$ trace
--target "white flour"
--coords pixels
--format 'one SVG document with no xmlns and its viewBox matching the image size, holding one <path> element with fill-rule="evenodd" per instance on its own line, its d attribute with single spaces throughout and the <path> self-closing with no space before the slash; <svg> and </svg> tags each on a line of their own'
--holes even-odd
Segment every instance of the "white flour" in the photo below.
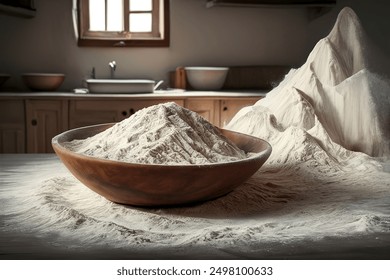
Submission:
<svg viewBox="0 0 390 280">
<path fill-rule="evenodd" d="M 161 164 L 203 164 L 233 161 L 246 158 L 246 154 L 228 139 L 221 134 L 219 130 L 199 115 L 172 102 L 147 107 L 137 112 L 133 115 L 103 132 L 84 140 L 74 140 L 66 144 L 68 148 L 76 152 L 100 158 L 136 163 Z"/>
<path fill-rule="evenodd" d="M 335 160 L 340 160 L 351 153 L 342 149 L 337 144 L 348 150 L 362 152 L 375 157 L 390 156 L 390 82 L 369 71 L 363 51 L 370 52 L 368 44 L 358 19 L 352 9 L 346 8 L 341 12 L 333 29 L 327 37 L 319 41 L 303 66 L 290 72 L 282 83 L 254 106 L 244 109 L 236 115 L 227 128 L 254 135 L 269 140 L 275 151 L 280 151 L 273 156 L 280 159 L 289 156 L 295 146 L 286 147 L 295 139 L 305 145 L 300 145 L 305 150 L 301 157 L 305 158 L 313 156 L 313 150 L 323 150 Z"/>
</svg>

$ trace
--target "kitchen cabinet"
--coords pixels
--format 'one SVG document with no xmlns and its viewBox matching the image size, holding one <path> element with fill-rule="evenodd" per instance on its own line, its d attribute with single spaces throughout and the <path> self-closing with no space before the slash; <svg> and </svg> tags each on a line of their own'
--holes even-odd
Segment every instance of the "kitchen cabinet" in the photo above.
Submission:
<svg viewBox="0 0 390 280">
<path fill-rule="evenodd" d="M 184 107 L 199 114 L 200 115 L 208 121 L 218 126 L 219 126 L 219 100 L 212 99 L 196 98 L 190 98 L 186 100 L 185 101 Z"/>
<path fill-rule="evenodd" d="M 0 103 L 0 153 L 23 153 L 26 151 L 25 128 L 25 115 L 24 100 L 16 100 L 8 99 L 6 100 L 1 100 Z"/>
<path fill-rule="evenodd" d="M 221 100 L 220 109 L 220 127 L 223 127 L 228 124 L 231 120 L 236 114 L 239 111 L 243 108 L 254 104 L 261 98 L 246 98 L 244 99 L 229 99 Z"/>
<path fill-rule="evenodd" d="M 26 115 L 27 147 L 27 153 L 49 153 L 53 152 L 51 144 L 51 139 L 56 135 L 68 129 L 68 102 L 65 100 L 26 100 Z"/>
<path fill-rule="evenodd" d="M 112 100 L 108 101 L 102 100 L 71 100 L 69 110 L 69 127 L 73 128 L 98 124 L 105 123 L 118 122 L 130 116 L 139 110 L 150 106 L 169 101 L 172 101 L 184 107 L 184 101 L 179 99 L 173 100 L 156 99 L 154 100 Z"/>
</svg>

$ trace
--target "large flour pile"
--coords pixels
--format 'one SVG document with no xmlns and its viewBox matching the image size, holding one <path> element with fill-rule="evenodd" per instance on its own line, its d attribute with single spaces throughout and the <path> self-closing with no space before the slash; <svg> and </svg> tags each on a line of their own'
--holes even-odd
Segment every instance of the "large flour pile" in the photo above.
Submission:
<svg viewBox="0 0 390 280">
<path fill-rule="evenodd" d="M 172 102 L 146 107 L 128 118 L 108 129 L 94 136 L 84 140 L 74 140 L 66 144 L 68 148 L 76 152 L 100 158 L 135 163 L 162 164 L 204 164 L 233 161 L 246 158 L 246 154 L 227 138 L 223 136 L 219 130 L 199 115 Z"/>
<path fill-rule="evenodd" d="M 227 128 L 255 135 L 269 140 L 274 149 L 279 152 L 273 157 L 283 158 L 290 157 L 295 148 L 301 149 L 299 157 L 303 159 L 314 156 L 313 153 L 323 150 L 330 159 L 340 160 L 351 154 L 347 150 L 362 152 L 372 156 L 390 156 L 390 85 L 388 81 L 373 73 L 368 69 L 365 53 L 370 52 L 365 35 L 356 14 L 350 8 L 344 8 L 341 12 L 333 29 L 327 37 L 319 41 L 303 66 L 290 72 L 282 83 L 254 106 L 244 109 L 236 115 Z M 347 149 L 343 150 L 338 144 Z"/>
<path fill-rule="evenodd" d="M 290 72 L 282 83 L 254 106 L 242 109 L 227 128 L 264 138 L 271 143 L 273 151 L 269 159 L 253 177 L 226 196 L 200 204 L 177 208 L 141 209 L 111 203 L 82 185 L 54 158 L 25 166 L 0 166 L 0 176 L 9 187 L 0 189 L 0 202 L 5 220 L 0 230 L 26 232 L 52 242 L 62 248 L 116 248 L 127 251 L 126 257 L 144 253 L 153 259 L 155 252 L 163 252 L 159 257 L 178 258 L 191 257 L 202 249 L 204 258 L 287 258 L 306 253 L 305 258 L 321 257 L 322 252 L 343 250 L 351 255 L 329 255 L 333 258 L 352 257 L 363 258 L 367 255 L 356 255 L 358 248 L 371 249 L 374 259 L 378 249 L 389 259 L 390 235 L 390 204 L 389 101 L 390 91 L 389 82 L 372 73 L 365 60 L 369 51 L 360 23 L 351 9 L 346 8 L 341 11 L 332 33 L 317 44 L 302 67 Z M 144 132 L 148 121 L 140 127 L 132 126 L 133 131 Z M 170 123 L 169 118 L 161 122 L 162 127 Z M 146 143 L 148 137 L 155 137 L 153 133 L 144 135 Z"/>
</svg>

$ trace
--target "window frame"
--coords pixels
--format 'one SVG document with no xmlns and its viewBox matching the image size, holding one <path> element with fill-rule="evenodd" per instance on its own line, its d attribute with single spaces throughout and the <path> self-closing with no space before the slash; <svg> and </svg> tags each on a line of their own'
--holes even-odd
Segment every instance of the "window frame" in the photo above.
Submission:
<svg viewBox="0 0 390 280">
<path fill-rule="evenodd" d="M 152 32 L 136 32 L 132 33 L 125 31 L 120 32 L 110 31 L 89 31 L 89 0 L 77 0 L 78 14 L 78 46 L 85 47 L 169 47 L 170 41 L 170 25 L 169 4 L 169 0 L 162 0 L 162 8 L 161 5 L 154 6 L 152 13 L 153 20 L 152 23 Z M 129 13 L 130 15 L 128 0 L 124 0 L 124 26 L 129 26 Z M 151 0 L 158 3 L 161 0 Z M 162 14 L 163 19 L 159 18 Z M 159 27 L 162 22 L 163 26 Z"/>
</svg>

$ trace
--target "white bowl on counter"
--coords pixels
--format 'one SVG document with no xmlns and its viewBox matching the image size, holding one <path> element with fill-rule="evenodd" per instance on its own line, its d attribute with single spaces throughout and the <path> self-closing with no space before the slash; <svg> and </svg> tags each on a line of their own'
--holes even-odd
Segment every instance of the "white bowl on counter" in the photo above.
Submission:
<svg viewBox="0 0 390 280">
<path fill-rule="evenodd" d="M 115 93 L 113 94 L 122 93 L 124 94 L 129 93 L 154 93 L 155 81 L 151 80 L 143 79 L 87 79 L 86 81 L 88 88 L 89 92 L 94 93 Z"/>
<path fill-rule="evenodd" d="M 191 87 L 195 90 L 220 90 L 224 85 L 229 68 L 227 67 L 185 67 L 186 76 L 189 83 Z"/>
</svg>

